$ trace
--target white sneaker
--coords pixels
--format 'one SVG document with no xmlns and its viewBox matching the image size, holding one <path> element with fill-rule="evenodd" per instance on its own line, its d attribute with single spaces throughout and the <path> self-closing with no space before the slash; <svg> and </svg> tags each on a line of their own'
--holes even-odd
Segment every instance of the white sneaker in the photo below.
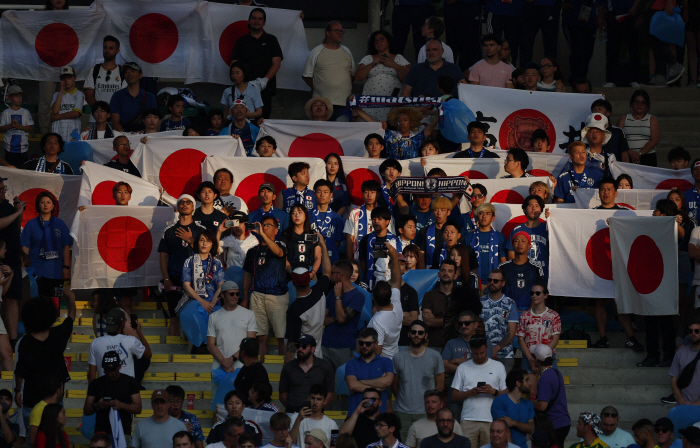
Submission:
<svg viewBox="0 0 700 448">
<path fill-rule="evenodd" d="M 641 85 L 637 82 L 631 82 L 630 85 L 630 87 L 638 89 L 639 88 L 641 88 Z"/>
<path fill-rule="evenodd" d="M 652 87 L 667 87 L 666 77 L 665 76 L 660 74 L 656 74 L 650 81 L 647 85 L 647 86 Z"/>
<path fill-rule="evenodd" d="M 609 82 L 605 82 L 602 87 L 605 88 L 612 88 L 616 87 L 615 83 Z"/>
<path fill-rule="evenodd" d="M 678 80 L 684 73 L 687 69 L 681 64 L 677 63 L 669 68 L 668 74 L 668 78 L 665 84 L 670 84 Z"/>
</svg>

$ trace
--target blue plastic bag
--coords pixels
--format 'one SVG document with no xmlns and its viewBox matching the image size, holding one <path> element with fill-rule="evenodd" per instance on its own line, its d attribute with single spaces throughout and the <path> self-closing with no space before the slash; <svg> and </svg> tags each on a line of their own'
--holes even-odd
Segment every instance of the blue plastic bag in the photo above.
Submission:
<svg viewBox="0 0 700 448">
<path fill-rule="evenodd" d="M 86 439 L 90 440 L 93 436 L 95 431 L 96 421 L 96 413 L 92 414 L 92 415 L 88 416 L 84 414 L 82 415 L 82 419 L 80 427 L 80 432 Z"/>
<path fill-rule="evenodd" d="M 205 343 L 208 327 L 208 321 L 209 315 L 205 309 L 196 300 L 192 300 L 182 308 L 179 314 L 180 323 L 188 341 L 195 346 L 199 347 Z M 217 305 L 214 309 L 215 312 L 222 307 Z"/>
<path fill-rule="evenodd" d="M 650 24 L 650 34 L 656 37 L 663 42 L 674 44 L 678 46 L 684 46 L 685 32 L 685 24 L 680 14 L 679 15 L 680 9 L 675 7 L 673 15 L 669 16 L 665 11 L 658 11 L 652 16 Z"/>
<path fill-rule="evenodd" d="M 81 173 L 81 163 L 83 160 L 88 161 L 93 161 L 93 151 L 91 146 L 85 141 L 71 141 L 64 144 L 64 152 L 60 154 L 60 159 L 69 164 L 76 175 Z"/>
<path fill-rule="evenodd" d="M 422 305 L 424 294 L 433 289 L 438 280 L 438 275 L 439 270 L 431 269 L 424 269 L 422 270 L 411 270 L 407 272 L 402 276 L 403 280 L 417 291 L 419 300 L 419 305 Z"/>
<path fill-rule="evenodd" d="M 232 372 L 225 372 L 222 368 L 212 369 L 212 380 L 217 386 L 216 392 L 212 401 L 212 412 L 216 412 L 216 405 L 219 404 L 224 405 L 224 399 L 227 393 L 235 389 L 234 382 L 240 370 L 239 368 Z"/>
<path fill-rule="evenodd" d="M 30 298 L 34 298 L 39 296 L 38 285 L 36 278 L 34 274 L 34 269 L 32 266 L 28 266 L 27 268 L 26 266 L 26 272 L 27 272 L 30 284 Z"/>
<path fill-rule="evenodd" d="M 455 143 L 464 143 L 469 141 L 467 127 L 469 123 L 476 120 L 474 113 L 461 101 L 456 99 L 452 99 L 442 104 L 443 111 L 443 115 L 440 119 L 440 132 L 446 139 Z"/>
</svg>

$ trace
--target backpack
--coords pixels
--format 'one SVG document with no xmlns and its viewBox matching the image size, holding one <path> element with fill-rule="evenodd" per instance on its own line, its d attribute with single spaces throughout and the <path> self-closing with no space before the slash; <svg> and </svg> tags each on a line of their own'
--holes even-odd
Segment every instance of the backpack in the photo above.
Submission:
<svg viewBox="0 0 700 448">
<path fill-rule="evenodd" d="M 102 63 L 97 63 L 92 70 L 93 86 L 96 86 L 97 82 L 97 79 L 99 75 L 99 72 L 102 66 Z M 123 70 L 122 66 L 118 65 L 118 68 L 120 79 L 124 80 L 123 75 Z"/>
<path fill-rule="evenodd" d="M 591 336 L 585 331 L 581 329 L 577 328 L 577 324 L 575 324 L 568 330 L 562 332 L 560 336 L 560 340 L 587 340 L 587 348 L 590 348 L 592 344 Z"/>
</svg>

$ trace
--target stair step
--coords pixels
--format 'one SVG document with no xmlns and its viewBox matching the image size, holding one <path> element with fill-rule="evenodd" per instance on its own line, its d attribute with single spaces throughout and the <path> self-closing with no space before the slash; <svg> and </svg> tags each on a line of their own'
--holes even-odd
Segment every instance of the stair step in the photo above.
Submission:
<svg viewBox="0 0 700 448">
<path fill-rule="evenodd" d="M 662 397 L 670 394 L 670 385 L 640 385 L 628 384 L 623 386 L 616 385 L 587 384 L 583 385 L 572 384 L 566 388 L 566 394 L 568 403 L 589 403 L 593 402 L 602 403 L 611 403 L 613 404 L 626 403 L 630 404 L 656 402 Z"/>
</svg>

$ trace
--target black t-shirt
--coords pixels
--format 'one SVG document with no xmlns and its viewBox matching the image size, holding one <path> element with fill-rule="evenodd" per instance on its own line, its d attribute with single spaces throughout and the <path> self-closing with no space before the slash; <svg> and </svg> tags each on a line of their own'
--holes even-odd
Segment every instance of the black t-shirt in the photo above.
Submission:
<svg viewBox="0 0 700 448">
<path fill-rule="evenodd" d="M 468 149 L 462 150 L 457 152 L 452 158 L 472 158 L 476 159 L 480 158 L 501 158 L 496 154 L 484 148 L 481 150 L 484 152 L 483 157 L 480 155 L 482 154 L 474 152 L 474 158 Z"/>
<path fill-rule="evenodd" d="M 248 69 L 246 73 L 246 79 L 253 80 L 260 77 L 264 77 L 272 66 L 272 57 L 278 57 L 283 58 L 282 50 L 276 37 L 263 31 L 262 35 L 257 39 L 248 34 L 239 38 L 236 42 L 231 56 L 231 60 L 239 60 L 244 62 L 248 65 Z M 268 81 L 265 92 L 274 95 L 276 92 L 276 75 Z"/>
<path fill-rule="evenodd" d="M 263 364 L 259 362 L 255 362 L 249 366 L 243 366 L 236 377 L 234 384 L 235 389 L 243 394 L 247 402 L 248 393 L 250 389 L 256 381 L 260 381 L 269 382 L 268 374 Z"/>
<path fill-rule="evenodd" d="M 8 419 L 6 420 L 10 429 L 15 435 L 16 436 L 18 436 L 20 431 L 19 425 L 17 423 L 13 423 Z M 5 440 L 4 436 L 0 430 L 0 448 L 13 448 L 14 444 L 7 443 Z"/>
<path fill-rule="evenodd" d="M 2 229 L 0 229 L 0 237 L 5 241 L 7 251 L 3 261 L 9 265 L 17 265 L 21 263 L 20 251 L 21 251 L 20 239 L 21 229 L 21 217 L 18 217 L 14 222 Z M 0 219 L 11 215 L 15 213 L 14 205 L 7 200 L 0 203 Z M 28 204 L 28 206 L 33 207 L 33 205 Z"/>
<path fill-rule="evenodd" d="M 611 207 L 603 207 L 602 205 L 595 207 L 594 208 L 594 209 L 607 210 L 629 210 L 627 207 L 621 206 L 617 204 L 613 204 L 615 205 Z"/>
<path fill-rule="evenodd" d="M 326 292 L 330 286 L 330 281 L 329 277 L 325 275 L 321 275 L 316 283 L 311 287 L 311 291 L 309 295 L 303 297 L 299 297 L 288 307 L 286 321 L 286 329 L 285 338 L 291 341 L 297 341 L 301 335 L 302 321 L 300 316 L 307 311 L 317 305 L 318 302 L 324 298 Z"/>
<path fill-rule="evenodd" d="M 417 291 L 407 283 L 404 283 L 400 289 L 400 299 L 403 312 L 419 311 L 419 305 Z M 408 346 L 410 342 L 408 335 L 408 332 L 411 326 L 402 325 L 398 346 Z"/>
<path fill-rule="evenodd" d="M 177 229 L 184 228 L 192 232 L 195 243 L 200 233 L 205 228 L 199 225 L 194 222 L 187 225 L 183 225 L 177 222 L 165 230 L 158 247 L 158 252 L 168 254 L 168 271 L 169 275 L 174 275 L 181 276 L 184 263 L 187 259 L 193 255 L 194 251 L 188 242 L 176 236 Z"/>
<path fill-rule="evenodd" d="M 375 421 L 367 417 L 363 413 L 358 416 L 357 421 L 353 430 L 352 435 L 358 446 L 362 446 L 366 447 L 371 444 L 379 441 L 380 439 L 377 435 L 374 425 L 375 425 Z"/>
<path fill-rule="evenodd" d="M 470 440 L 466 437 L 455 434 L 453 439 L 450 442 L 444 443 L 440 440 L 437 434 L 423 439 L 419 448 L 471 448 Z"/>
<path fill-rule="evenodd" d="M 73 328 L 73 318 L 67 317 L 64 322 L 50 329 L 48 336 L 43 342 L 28 334 L 21 338 L 16 349 L 15 377 L 23 377 L 23 405 L 29 408 L 33 407 L 44 397 L 44 387 L 47 378 L 54 377 L 64 384 L 71 380 L 65 362 L 63 353 L 70 338 Z"/>
<path fill-rule="evenodd" d="M 120 161 L 116 160 L 111 160 L 104 164 L 104 166 L 119 170 L 138 177 L 141 177 L 141 174 L 130 159 L 127 164 L 123 164 L 119 162 Z"/>
<path fill-rule="evenodd" d="M 298 234 L 290 228 L 286 235 L 288 249 L 287 260 L 289 261 L 292 270 L 298 267 L 312 269 L 315 259 L 315 249 L 319 244 L 316 242 L 309 242 L 305 241 L 306 235 L 314 235 L 311 233 L 306 233 Z"/>
<path fill-rule="evenodd" d="M 215 443 L 220 442 L 224 440 L 224 421 L 215 424 L 211 429 L 209 435 L 207 436 L 206 443 L 208 445 Z M 256 447 L 262 445 L 262 435 L 260 429 L 257 424 L 251 421 L 245 420 L 244 433 L 252 435 L 257 439 Z"/>
<path fill-rule="evenodd" d="M 227 219 L 227 215 L 221 211 L 214 209 L 213 213 L 209 214 L 202 213 L 201 207 L 196 209 L 193 215 L 193 218 L 196 223 L 206 228 L 215 232 L 218 232 L 218 228 L 221 223 Z"/>
<path fill-rule="evenodd" d="M 39 164 L 40 157 L 34 160 L 30 160 L 16 168 L 32 171 L 36 171 Z M 45 166 L 44 172 L 53 173 L 53 170 L 58 163 L 46 163 Z M 65 174 L 69 175 L 73 175 L 74 173 L 70 165 L 64 161 L 64 168 Z"/>
<path fill-rule="evenodd" d="M 140 393 L 140 386 L 138 381 L 134 378 L 125 374 L 120 374 L 118 378 L 114 381 L 110 381 L 104 376 L 97 378 L 88 385 L 87 395 L 95 398 L 95 404 L 101 399 L 106 397 L 118 400 L 123 403 L 128 404 L 133 404 L 131 396 Z M 95 432 L 104 432 L 108 434 L 112 434 L 110 420 L 109 421 L 110 408 L 105 408 L 96 412 L 96 417 Z M 125 434 L 131 434 L 132 414 L 121 409 L 119 412 Z"/>
</svg>

